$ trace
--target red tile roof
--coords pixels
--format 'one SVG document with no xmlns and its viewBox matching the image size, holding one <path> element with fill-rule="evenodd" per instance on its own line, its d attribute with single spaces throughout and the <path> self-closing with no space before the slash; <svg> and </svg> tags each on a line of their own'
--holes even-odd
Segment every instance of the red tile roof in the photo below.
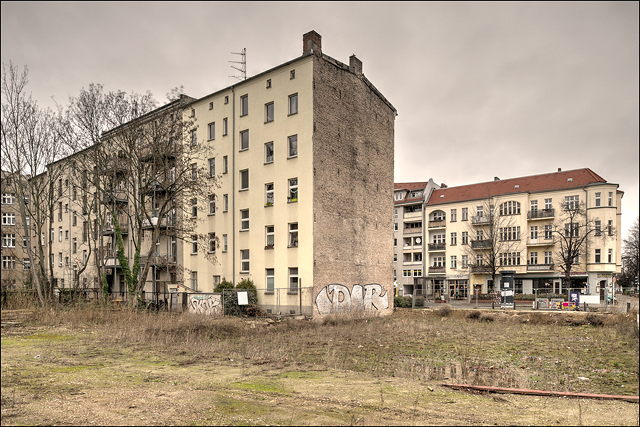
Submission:
<svg viewBox="0 0 640 427">
<path fill-rule="evenodd" d="M 427 204 L 428 206 L 462 201 L 483 199 L 501 195 L 517 193 L 531 193 L 578 188 L 594 183 L 606 183 L 607 181 L 588 168 L 580 169 L 501 180 L 434 190 Z M 573 180 L 568 181 L 569 177 Z M 516 184 L 520 187 L 515 188 Z"/>
<path fill-rule="evenodd" d="M 424 190 L 429 182 L 412 182 L 410 183 L 394 183 L 394 191 L 401 190 L 405 190 L 405 197 L 409 191 Z M 399 204 L 416 202 L 420 202 L 423 200 L 424 194 L 420 197 L 410 198 L 405 198 L 401 200 L 395 200 L 395 204 Z"/>
</svg>

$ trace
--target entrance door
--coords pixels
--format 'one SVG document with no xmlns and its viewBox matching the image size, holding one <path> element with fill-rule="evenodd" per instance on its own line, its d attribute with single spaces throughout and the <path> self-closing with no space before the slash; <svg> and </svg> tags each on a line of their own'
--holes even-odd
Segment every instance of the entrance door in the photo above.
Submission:
<svg viewBox="0 0 640 427">
<path fill-rule="evenodd" d="M 601 280 L 599 285 L 600 291 L 600 301 L 604 301 L 605 297 L 605 292 L 606 282 L 604 279 L 602 282 Z"/>
</svg>

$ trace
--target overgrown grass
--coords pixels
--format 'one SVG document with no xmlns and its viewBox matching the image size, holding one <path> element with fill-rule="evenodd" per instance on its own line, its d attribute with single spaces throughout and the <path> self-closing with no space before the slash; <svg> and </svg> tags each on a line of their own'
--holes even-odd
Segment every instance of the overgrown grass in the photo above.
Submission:
<svg viewBox="0 0 640 427">
<path fill-rule="evenodd" d="M 299 367 L 331 368 L 372 373 L 380 378 L 389 377 L 453 381 L 487 385 L 615 394 L 638 394 L 638 331 L 635 314 L 528 313 L 481 310 L 455 310 L 446 304 L 436 310 L 399 310 L 389 317 L 364 316 L 359 314 L 325 316 L 320 323 L 292 319 L 273 323 L 230 317 L 215 318 L 191 314 L 153 313 L 126 309 L 116 310 L 87 304 L 79 308 L 39 310 L 34 315 L 31 325 L 41 327 L 64 326 L 76 331 L 89 328 L 94 334 L 83 338 L 99 348 L 135 347 L 182 365 L 203 363 L 214 358 L 240 361 L 244 365 L 271 365 L 295 370 Z"/>
</svg>

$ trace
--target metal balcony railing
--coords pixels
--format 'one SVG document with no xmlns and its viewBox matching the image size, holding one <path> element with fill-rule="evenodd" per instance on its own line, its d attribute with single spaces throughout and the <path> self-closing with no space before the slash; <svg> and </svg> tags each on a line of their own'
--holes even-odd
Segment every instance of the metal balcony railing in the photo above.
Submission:
<svg viewBox="0 0 640 427">
<path fill-rule="evenodd" d="M 471 245 L 473 249 L 482 249 L 491 247 L 491 240 L 487 239 L 483 239 L 485 240 L 473 240 L 471 241 Z"/>
<path fill-rule="evenodd" d="M 553 218 L 554 216 L 554 209 L 543 209 L 541 210 L 530 210 L 527 215 L 528 219 L 536 219 L 549 218 Z"/>
<path fill-rule="evenodd" d="M 472 224 L 479 225 L 489 224 L 491 218 L 488 216 L 473 216 L 472 219 Z"/>
<path fill-rule="evenodd" d="M 432 274 L 444 274 L 446 269 L 446 267 L 444 266 L 430 266 L 428 269 L 429 273 Z"/>
<path fill-rule="evenodd" d="M 470 265 L 469 268 L 470 266 L 471 273 L 489 273 L 492 271 L 491 270 L 488 266 L 480 265 Z"/>
<path fill-rule="evenodd" d="M 431 243 L 429 244 L 428 245 L 428 250 L 431 251 L 444 251 L 446 248 L 446 243 Z"/>
<path fill-rule="evenodd" d="M 529 237 L 527 240 L 527 245 L 532 246 L 539 245 L 537 246 L 542 246 L 553 245 L 554 243 L 553 239 L 551 237 L 547 238 L 546 238 L 542 236 L 537 237 L 539 238 L 533 238 Z"/>
<path fill-rule="evenodd" d="M 429 228 L 433 228 L 446 227 L 446 220 L 432 220 L 434 221 L 429 221 L 428 226 Z"/>
</svg>

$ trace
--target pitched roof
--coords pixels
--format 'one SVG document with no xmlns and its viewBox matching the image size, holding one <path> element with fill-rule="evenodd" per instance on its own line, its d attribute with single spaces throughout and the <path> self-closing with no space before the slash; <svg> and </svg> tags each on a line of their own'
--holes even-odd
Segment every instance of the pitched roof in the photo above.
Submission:
<svg viewBox="0 0 640 427">
<path fill-rule="evenodd" d="M 418 190 L 424 190 L 429 182 L 411 182 L 409 183 L 394 183 L 394 191 L 403 190 L 407 192 Z M 395 200 L 395 204 L 399 204 L 417 202 L 422 202 L 424 194 L 423 196 L 411 198 L 404 198 L 400 200 Z"/>
<path fill-rule="evenodd" d="M 471 200 L 475 200 L 515 193 L 531 193 L 560 190 L 583 187 L 595 183 L 606 183 L 607 181 L 588 168 L 565 171 L 487 182 L 434 190 L 427 204 L 428 206 Z"/>
</svg>

